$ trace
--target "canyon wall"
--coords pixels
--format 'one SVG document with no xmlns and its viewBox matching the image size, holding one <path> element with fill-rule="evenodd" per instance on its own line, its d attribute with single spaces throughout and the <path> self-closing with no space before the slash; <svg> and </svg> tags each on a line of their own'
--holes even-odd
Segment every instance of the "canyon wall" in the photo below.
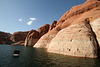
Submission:
<svg viewBox="0 0 100 67">
<path fill-rule="evenodd" d="M 62 54 L 67 55 L 79 57 L 83 57 L 96 58 L 98 57 L 99 49 L 100 38 L 99 34 L 100 13 L 100 0 L 87 0 L 86 2 L 80 5 L 75 6 L 73 7 L 62 16 L 56 24 L 55 22 L 55 25 L 53 29 L 51 28 L 48 33 L 44 34 L 37 42 L 33 47 L 40 48 L 47 48 L 48 53 L 49 52 Z"/>
<path fill-rule="evenodd" d="M 25 42 L 24 46 L 34 46 L 34 45 L 37 41 L 39 38 L 39 32 L 37 32 L 37 31 L 32 29 L 31 32 L 30 30 L 25 40 Z"/>
<path fill-rule="evenodd" d="M 11 34 L 9 33 L 7 33 L 0 31 L 0 44 L 11 44 L 13 42 L 10 40 Z"/>
<path fill-rule="evenodd" d="M 29 31 L 23 31 L 25 32 L 20 31 L 19 32 L 15 32 L 11 35 L 10 39 L 13 43 L 10 45 L 24 45 L 25 43 L 25 39 Z"/>
<path fill-rule="evenodd" d="M 25 41 L 25 39 L 29 31 L 25 31 L 27 32 L 15 32 L 11 35 L 10 40 L 12 40 L 14 42 Z"/>
<path fill-rule="evenodd" d="M 96 41 L 93 33 L 91 29 L 91 27 L 89 23 L 84 23 L 88 21 L 83 21 L 78 24 L 70 25 L 70 26 L 65 28 L 58 32 L 56 36 L 52 39 L 47 50 L 49 52 L 62 54 L 67 55 L 74 56 L 83 57 L 87 57 L 96 58 L 97 56 L 97 50 L 98 50 Z"/>
<path fill-rule="evenodd" d="M 45 25 L 39 28 L 38 27 L 38 31 L 34 30 L 31 30 L 28 34 L 25 40 L 25 45 L 23 46 L 34 46 L 37 41 L 38 41 L 40 37 L 48 32 L 50 24 L 49 26 L 49 24 L 45 24 Z"/>
</svg>

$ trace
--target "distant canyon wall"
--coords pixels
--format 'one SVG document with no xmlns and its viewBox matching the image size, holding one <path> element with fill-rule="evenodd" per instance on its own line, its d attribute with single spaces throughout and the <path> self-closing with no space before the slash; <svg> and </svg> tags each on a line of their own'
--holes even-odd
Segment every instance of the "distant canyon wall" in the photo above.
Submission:
<svg viewBox="0 0 100 67">
<path fill-rule="evenodd" d="M 0 44 L 11 44 L 13 42 L 10 40 L 11 34 L 9 33 L 7 33 L 0 31 Z"/>
</svg>

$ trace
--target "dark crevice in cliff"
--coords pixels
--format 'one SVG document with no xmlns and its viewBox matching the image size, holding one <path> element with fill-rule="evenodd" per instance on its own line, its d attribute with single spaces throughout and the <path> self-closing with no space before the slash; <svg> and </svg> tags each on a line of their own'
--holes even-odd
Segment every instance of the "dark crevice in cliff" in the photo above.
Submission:
<svg viewBox="0 0 100 67">
<path fill-rule="evenodd" d="M 99 58 L 100 56 L 100 54 L 99 56 L 100 52 L 100 48 L 99 45 L 96 34 L 95 33 L 92 28 L 91 24 L 89 22 L 89 24 L 91 28 L 91 30 L 93 34 L 97 44 L 97 54 Z"/>
<path fill-rule="evenodd" d="M 95 33 L 92 29 L 91 27 L 91 29 L 92 31 L 97 44 L 97 54 L 99 58 L 100 56 L 99 54 L 100 50 L 99 44 L 97 38 L 97 37 Z"/>
</svg>

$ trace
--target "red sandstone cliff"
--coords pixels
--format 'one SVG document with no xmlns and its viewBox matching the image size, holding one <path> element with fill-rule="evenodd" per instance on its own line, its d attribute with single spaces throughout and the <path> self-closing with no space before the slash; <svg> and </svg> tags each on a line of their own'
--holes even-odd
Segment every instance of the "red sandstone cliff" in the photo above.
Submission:
<svg viewBox="0 0 100 67">
<path fill-rule="evenodd" d="M 29 31 L 24 31 L 26 32 L 15 32 L 11 35 L 10 39 L 13 43 L 10 45 L 24 45 L 25 43 L 25 39 Z"/>
<path fill-rule="evenodd" d="M 54 28 L 56 27 L 57 21 L 53 21 L 51 25 L 50 26 L 49 31 L 50 31 Z"/>
<path fill-rule="evenodd" d="M 38 28 L 39 36 L 40 37 L 46 33 L 48 32 L 49 28 L 50 25 L 48 24 L 43 25 L 42 27 Z"/>
<path fill-rule="evenodd" d="M 98 57 L 98 50 L 99 46 L 98 46 L 100 43 L 100 32 L 99 34 L 100 28 L 100 0 L 87 0 L 86 2 L 80 5 L 75 6 L 73 7 L 63 15 L 57 23 L 55 23 L 55 25 L 53 29 L 49 30 L 49 32 L 43 35 L 33 47 L 42 48 L 47 48 L 47 51 L 50 52 L 62 54 L 73 56 L 80 57 L 85 57 L 94 58 Z M 88 21 L 88 25 L 87 23 Z"/>
<path fill-rule="evenodd" d="M 31 29 L 33 30 L 29 31 L 29 34 L 28 32 L 27 36 L 25 40 L 25 44 L 23 45 L 28 46 L 34 46 L 34 44 L 38 41 L 39 37 L 39 32 L 36 32 L 38 31 Z"/>
<path fill-rule="evenodd" d="M 39 28 L 38 27 L 38 31 L 34 30 L 31 30 L 28 34 L 25 41 L 25 46 L 34 46 L 37 41 L 38 41 L 40 37 L 48 32 L 50 24 L 49 26 L 49 24 L 45 24 L 45 25 Z"/>
<path fill-rule="evenodd" d="M 9 33 L 1 32 L 0 30 L 0 44 L 11 44 L 13 42 L 10 40 L 11 34 Z"/>
<path fill-rule="evenodd" d="M 14 32 L 11 36 L 10 40 L 12 40 L 14 42 L 25 41 L 25 39 L 29 31 L 25 31 L 27 32 Z"/>
</svg>

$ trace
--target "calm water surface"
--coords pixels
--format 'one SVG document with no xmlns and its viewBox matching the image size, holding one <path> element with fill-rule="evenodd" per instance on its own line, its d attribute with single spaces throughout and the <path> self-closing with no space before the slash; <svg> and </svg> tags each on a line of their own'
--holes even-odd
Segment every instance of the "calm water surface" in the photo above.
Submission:
<svg viewBox="0 0 100 67">
<path fill-rule="evenodd" d="M 40 49 L 29 47 L 20 46 L 16 45 L 18 46 L 4 45 L 0 45 L 0 67 L 100 67 L 100 58 L 96 59 L 82 58 L 71 57 L 63 55 L 50 53 L 46 52 L 46 50 L 44 49 Z M 20 56 L 18 57 L 13 57 L 13 54 L 14 50 L 20 50 Z"/>
</svg>

